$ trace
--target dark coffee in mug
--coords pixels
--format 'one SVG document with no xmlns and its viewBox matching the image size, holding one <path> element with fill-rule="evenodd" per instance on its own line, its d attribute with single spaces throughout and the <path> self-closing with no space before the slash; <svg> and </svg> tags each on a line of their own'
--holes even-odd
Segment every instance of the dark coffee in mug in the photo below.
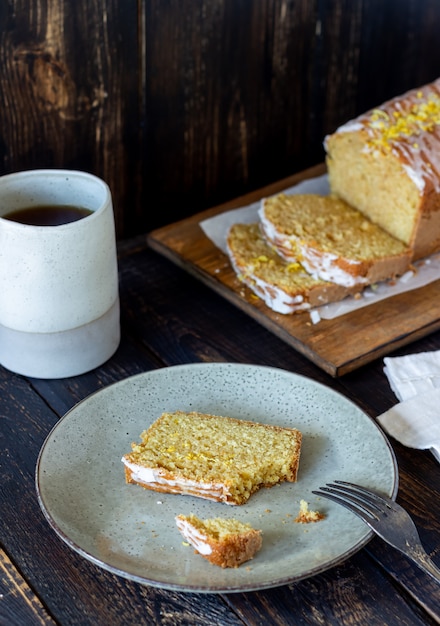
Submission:
<svg viewBox="0 0 440 626">
<path fill-rule="evenodd" d="M 39 226 L 56 226 L 72 222 L 77 221 L 91 214 L 94 211 L 80 207 L 65 205 L 47 205 L 42 206 L 33 206 L 12 211 L 2 216 L 3 218 L 24 224 Z"/>
</svg>

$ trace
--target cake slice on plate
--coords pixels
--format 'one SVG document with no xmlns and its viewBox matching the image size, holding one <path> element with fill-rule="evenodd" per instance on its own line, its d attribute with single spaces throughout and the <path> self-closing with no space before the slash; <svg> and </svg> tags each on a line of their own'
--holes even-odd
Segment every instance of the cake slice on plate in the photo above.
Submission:
<svg viewBox="0 0 440 626">
<path fill-rule="evenodd" d="M 253 558 L 262 545 L 261 531 L 253 529 L 250 524 L 244 523 L 234 519 L 227 519 L 215 518 L 202 520 L 193 514 L 188 516 L 180 515 L 176 517 L 177 527 L 184 538 L 194 547 L 195 551 L 210 562 L 223 568 L 236 567 Z"/>
<path fill-rule="evenodd" d="M 165 413 L 141 434 L 141 443 L 132 443 L 132 451 L 122 457 L 125 468 L 126 481 L 159 492 L 196 496 L 232 505 L 240 505 L 246 502 L 253 493 L 262 487 L 270 487 L 284 481 L 295 482 L 297 478 L 302 438 L 299 430 L 249 421 L 194 412 L 177 411 L 172 413 Z"/>
</svg>

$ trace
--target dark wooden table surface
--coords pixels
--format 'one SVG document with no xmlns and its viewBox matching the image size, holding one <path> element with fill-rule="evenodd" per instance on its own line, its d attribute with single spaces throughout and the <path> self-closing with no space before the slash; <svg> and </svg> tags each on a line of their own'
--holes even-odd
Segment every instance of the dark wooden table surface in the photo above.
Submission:
<svg viewBox="0 0 440 626">
<path fill-rule="evenodd" d="M 131 375 L 162 367 L 195 362 L 239 362 L 272 366 L 303 374 L 344 394 L 374 418 L 396 402 L 384 374 L 381 359 L 335 380 L 248 316 L 181 269 L 148 248 L 145 237 L 120 243 L 120 290 L 122 309 L 122 344 L 112 359 L 94 372 L 69 379 L 49 381 L 22 377 L 0 367 L 1 505 L 0 625 L 31 626 L 38 624 L 136 626 L 156 624 L 263 625 L 306 624 L 362 624 L 376 625 L 440 623 L 440 587 L 401 555 L 376 538 L 342 564 L 319 575 L 290 585 L 258 592 L 223 594 L 179 593 L 141 585 L 116 576 L 92 564 L 68 548 L 50 528 L 39 507 L 33 480 L 38 452 L 50 430 L 68 409 L 92 392 Z M 392 440 L 400 471 L 399 501 L 412 513 L 424 545 L 435 562 L 440 565 L 440 467 L 429 452 L 410 450 Z M 399 353 L 440 349 L 440 331 L 401 349 Z"/>
</svg>

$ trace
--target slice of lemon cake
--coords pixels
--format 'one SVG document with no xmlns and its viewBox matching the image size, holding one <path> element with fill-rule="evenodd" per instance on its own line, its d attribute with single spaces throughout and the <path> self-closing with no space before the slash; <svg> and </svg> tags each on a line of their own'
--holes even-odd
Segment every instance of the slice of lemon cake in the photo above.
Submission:
<svg viewBox="0 0 440 626">
<path fill-rule="evenodd" d="M 196 552 L 213 564 L 224 568 L 231 567 L 236 567 L 253 558 L 262 545 L 261 531 L 253 529 L 250 524 L 244 523 L 234 519 L 227 519 L 215 518 L 202 520 L 193 514 L 188 516 L 179 515 L 175 518 L 178 529 L 187 542 L 193 546 Z"/>
<path fill-rule="evenodd" d="M 297 478 L 302 436 L 298 430 L 227 417 L 216 416 L 194 412 L 188 413 L 179 411 L 172 413 L 163 413 L 141 436 L 141 443 L 132 443 L 132 451 L 121 458 L 125 468 L 126 482 L 139 484 L 144 488 L 162 492 L 196 496 L 233 505 L 243 504 L 258 488 L 271 486 L 284 481 L 295 482 Z"/>
<path fill-rule="evenodd" d="M 299 261 L 311 275 L 346 287 L 371 284 L 403 274 L 410 267 L 411 255 L 409 248 L 348 204 L 335 196 L 323 196 L 315 194 L 303 194 L 293 195 L 280 194 L 262 200 L 259 214 L 264 235 L 270 244 L 274 245 L 280 255 L 287 261 Z"/>
<path fill-rule="evenodd" d="M 250 288 L 270 308 L 276 312 L 284 314 L 290 314 L 308 310 L 314 307 L 341 300 L 348 295 L 358 292 L 361 288 L 348 288 L 313 277 L 297 262 L 286 262 L 263 238 L 258 224 L 234 224 L 229 231 L 227 241 L 227 247 L 229 258 L 238 278 Z"/>
</svg>

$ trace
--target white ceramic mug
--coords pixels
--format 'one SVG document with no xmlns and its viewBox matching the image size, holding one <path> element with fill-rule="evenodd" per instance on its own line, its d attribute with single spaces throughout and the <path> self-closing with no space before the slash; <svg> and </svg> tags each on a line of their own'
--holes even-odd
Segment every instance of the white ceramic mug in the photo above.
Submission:
<svg viewBox="0 0 440 626">
<path fill-rule="evenodd" d="M 84 172 L 52 169 L 24 171 L 0 177 L 0 364 L 16 373 L 39 378 L 61 378 L 80 374 L 91 370 L 105 362 L 116 350 L 120 341 L 118 276 L 114 219 L 111 192 L 103 180 Z M 38 226 L 19 223 L 2 217 L 20 209 L 43 205 L 71 205 L 91 210 L 90 214 L 78 220 L 56 226 Z"/>
</svg>

